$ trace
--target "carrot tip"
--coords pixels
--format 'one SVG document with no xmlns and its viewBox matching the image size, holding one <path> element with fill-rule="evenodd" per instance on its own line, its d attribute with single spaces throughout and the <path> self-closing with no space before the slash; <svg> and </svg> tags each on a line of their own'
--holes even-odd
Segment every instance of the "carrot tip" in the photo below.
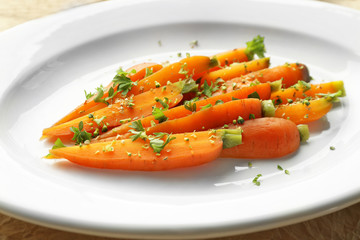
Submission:
<svg viewBox="0 0 360 240">
<path fill-rule="evenodd" d="M 43 140 L 49 137 L 50 136 L 44 135 L 43 134 L 40 138 L 40 140 Z"/>
</svg>

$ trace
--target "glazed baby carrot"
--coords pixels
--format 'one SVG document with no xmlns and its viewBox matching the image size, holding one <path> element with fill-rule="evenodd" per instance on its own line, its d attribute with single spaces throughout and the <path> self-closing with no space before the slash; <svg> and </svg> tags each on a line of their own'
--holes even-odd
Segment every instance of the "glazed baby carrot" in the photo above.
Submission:
<svg viewBox="0 0 360 240">
<path fill-rule="evenodd" d="M 236 100 L 212 106 L 208 104 L 208 107 L 194 113 L 185 117 L 167 121 L 161 123 L 154 126 L 148 128 L 146 131 L 148 134 L 152 134 L 156 132 L 179 133 L 205 130 L 217 128 L 234 121 L 236 122 L 239 118 L 239 117 L 244 120 L 248 120 L 250 117 L 257 118 L 262 117 L 261 101 L 259 99 L 252 98 L 248 99 L 244 99 Z"/>
<path fill-rule="evenodd" d="M 236 90 L 252 84 L 260 83 L 273 82 L 280 80 L 282 85 L 287 86 L 290 84 L 292 85 L 296 83 L 301 80 L 309 81 L 310 79 L 309 72 L 306 66 L 302 64 L 296 63 L 291 64 L 287 64 L 269 68 L 264 69 L 247 74 L 243 76 L 231 79 L 222 83 L 218 90 L 213 93 L 213 95 L 217 95 Z"/>
<path fill-rule="evenodd" d="M 331 109 L 334 101 L 337 101 L 337 97 L 343 96 L 340 90 L 339 92 L 325 96 L 325 97 L 314 99 L 309 100 L 305 99 L 291 104 L 279 105 L 275 110 L 275 117 L 288 119 L 292 121 L 296 124 L 300 124 L 312 122 L 317 120 L 326 115 Z"/>
<path fill-rule="evenodd" d="M 262 59 L 253 60 L 249 62 L 238 63 L 234 63 L 228 67 L 215 71 L 204 74 L 201 78 L 201 85 L 203 85 L 205 81 L 206 81 L 208 85 L 211 85 L 211 83 L 214 83 L 220 78 L 225 81 L 256 71 L 260 70 L 261 69 L 268 68 L 270 64 L 270 59 L 268 58 L 260 58 Z"/>
<path fill-rule="evenodd" d="M 166 170 L 200 165 L 214 160 L 219 157 L 221 152 L 224 147 L 232 147 L 241 144 L 241 130 L 235 129 L 231 130 L 205 131 L 201 132 L 177 134 L 171 135 L 164 134 L 161 136 L 148 136 L 144 139 L 139 138 L 133 141 L 129 139 L 106 142 L 95 143 L 87 145 L 79 146 L 58 148 L 50 150 L 51 158 L 64 158 L 76 164 L 88 167 L 96 168 L 144 171 L 153 171 Z"/>
<path fill-rule="evenodd" d="M 167 97 L 169 106 L 175 106 L 182 98 L 182 89 L 184 85 L 182 81 L 174 84 L 168 85 L 164 88 L 158 88 L 133 97 L 133 98 L 118 99 L 118 101 L 107 107 L 92 113 L 87 116 L 83 116 L 62 124 L 48 128 L 43 130 L 43 137 L 55 137 L 62 138 L 74 135 L 73 134 L 72 128 L 77 128 L 82 122 L 84 131 L 90 133 L 105 132 L 109 128 L 120 125 L 120 121 L 126 119 L 141 118 L 139 117 L 150 115 L 152 111 L 153 106 L 161 106 L 156 99 L 162 99 L 164 102 Z"/>
<path fill-rule="evenodd" d="M 342 94 L 340 97 L 344 97 L 346 95 L 345 92 L 344 85 L 343 81 L 336 81 L 324 83 L 316 84 L 311 84 L 301 81 L 295 85 L 291 87 L 286 89 L 282 89 L 271 93 L 271 99 L 277 104 L 285 104 L 289 102 L 293 102 L 299 99 L 303 99 L 307 97 L 316 97 L 317 94 L 322 94 L 335 93 L 341 90 Z"/>
<path fill-rule="evenodd" d="M 106 99 L 109 95 L 109 90 L 114 84 L 113 80 L 107 87 L 103 88 L 97 88 L 98 93 L 93 95 L 85 92 L 87 98 L 84 103 L 81 104 L 68 114 L 53 125 L 54 126 L 61 124 L 79 117 L 84 116 L 90 113 L 105 107 L 107 106 L 105 102 L 100 99 Z M 117 74 L 114 78 L 114 81 L 118 77 L 123 77 L 129 79 L 129 81 L 135 82 L 143 78 L 148 74 L 156 72 L 162 68 L 162 65 L 154 63 L 143 63 L 131 67 L 124 72 L 120 68 Z"/>
<path fill-rule="evenodd" d="M 170 120 L 179 118 L 187 116 L 197 111 L 201 110 L 201 108 L 209 104 L 214 105 L 218 102 L 221 101 L 225 103 L 231 101 L 235 99 L 240 99 L 247 98 L 251 94 L 255 92 L 259 95 L 260 99 L 269 99 L 271 91 L 269 83 L 261 84 L 247 87 L 237 90 L 221 95 L 219 95 L 196 101 L 187 101 L 184 106 L 179 106 L 163 111 L 163 114 Z M 114 137 L 125 134 L 130 130 L 131 123 L 127 123 L 115 128 L 110 131 L 103 134 L 98 137 L 98 139 L 105 139 L 110 137 Z M 144 118 L 140 119 L 143 126 L 146 128 L 150 127 L 152 122 L 156 123 L 157 121 L 154 116 L 149 116 Z"/>
<path fill-rule="evenodd" d="M 205 72 L 210 68 L 218 65 L 217 59 L 211 59 L 205 56 L 193 56 L 182 59 L 178 62 L 169 65 L 163 68 L 157 72 L 139 81 L 137 85 L 133 86 L 129 92 L 129 94 L 133 94 L 136 95 L 143 92 L 147 91 L 152 88 L 166 85 L 169 81 L 173 83 L 178 81 L 187 79 L 194 75 L 200 75 Z"/>
<path fill-rule="evenodd" d="M 258 36 L 252 40 L 246 43 L 247 47 L 245 48 L 239 48 L 228 51 L 222 52 L 215 55 L 213 56 L 217 58 L 217 59 L 219 63 L 219 66 L 212 68 L 211 71 L 217 70 L 221 67 L 227 66 L 235 62 L 247 62 L 253 60 L 255 55 L 256 55 L 260 58 L 265 58 L 264 53 L 266 52 L 264 42 L 264 37 Z"/>
<path fill-rule="evenodd" d="M 294 152 L 300 147 L 300 134 L 296 124 L 289 120 L 278 118 L 260 118 L 258 119 L 250 120 L 241 125 L 230 125 L 229 128 L 236 128 L 240 126 L 243 132 L 242 135 L 242 144 L 228 149 L 224 149 L 221 154 L 221 157 L 228 158 L 247 158 L 251 159 L 260 158 L 277 158 L 285 156 Z"/>
</svg>

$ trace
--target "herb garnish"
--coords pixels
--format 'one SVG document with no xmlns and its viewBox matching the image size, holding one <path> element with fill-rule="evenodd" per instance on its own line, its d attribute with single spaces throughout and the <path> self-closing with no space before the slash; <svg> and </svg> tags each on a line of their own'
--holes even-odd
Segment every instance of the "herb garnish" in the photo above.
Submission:
<svg viewBox="0 0 360 240">
<path fill-rule="evenodd" d="M 92 134 L 85 131 L 87 130 L 83 129 L 83 121 L 81 121 L 78 126 L 78 128 L 74 127 L 70 127 L 70 129 L 74 134 L 74 135 L 72 139 L 74 142 L 75 140 L 75 144 L 78 145 L 85 142 L 87 140 L 89 140 L 90 142 Z"/>
<path fill-rule="evenodd" d="M 258 174 L 252 181 L 255 185 L 260 186 L 260 182 L 258 180 L 262 175 L 263 174 Z"/>
</svg>

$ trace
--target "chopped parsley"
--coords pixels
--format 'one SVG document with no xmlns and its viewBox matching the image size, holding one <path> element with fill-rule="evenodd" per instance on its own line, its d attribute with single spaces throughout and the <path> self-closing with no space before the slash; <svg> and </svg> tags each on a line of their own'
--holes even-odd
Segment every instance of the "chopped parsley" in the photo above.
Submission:
<svg viewBox="0 0 360 240">
<path fill-rule="evenodd" d="M 188 110 L 192 112 L 195 112 L 197 110 L 196 103 L 195 103 L 198 99 L 199 98 L 194 98 L 194 99 L 187 101 L 184 102 L 184 106 L 186 110 Z"/>
<path fill-rule="evenodd" d="M 86 141 L 87 140 L 91 141 L 92 134 L 85 131 L 87 130 L 83 129 L 83 121 L 81 121 L 78 126 L 78 128 L 74 127 L 70 127 L 70 129 L 74 134 L 73 138 L 71 139 L 76 142 L 75 143 L 76 145 L 80 145 Z"/>
<path fill-rule="evenodd" d="M 60 138 L 58 138 L 55 142 L 52 148 L 53 149 L 63 148 L 66 147 L 62 142 Z"/>
<path fill-rule="evenodd" d="M 249 97 L 247 98 L 255 98 L 260 99 L 260 98 L 259 94 L 255 91 L 247 96 Z"/>
<path fill-rule="evenodd" d="M 137 140 L 139 138 L 144 140 L 147 139 L 147 136 L 144 128 L 141 122 L 141 120 L 136 120 L 138 121 L 133 121 L 130 126 L 130 128 L 132 128 L 135 130 L 128 130 L 135 135 L 130 136 L 130 139 L 133 141 Z"/>
<path fill-rule="evenodd" d="M 194 40 L 189 43 L 191 48 L 197 47 L 198 45 L 198 40 Z"/>
<path fill-rule="evenodd" d="M 153 69 L 151 68 L 146 68 L 145 71 L 145 78 L 153 74 Z"/>
<path fill-rule="evenodd" d="M 206 105 L 201 107 L 201 110 L 204 110 L 209 108 L 212 107 L 212 104 L 210 103 Z"/>
<path fill-rule="evenodd" d="M 165 147 L 168 144 L 173 140 L 177 138 L 175 137 L 171 137 L 171 134 L 163 133 L 154 133 L 155 137 L 149 137 L 150 142 L 150 146 L 154 151 L 156 153 L 160 153 Z M 166 135 L 166 137 L 165 141 L 161 139 L 161 138 Z"/>
<path fill-rule="evenodd" d="M 260 186 L 260 182 L 259 179 L 262 175 L 263 174 L 258 174 L 252 181 L 256 186 Z"/>
<path fill-rule="evenodd" d="M 95 95 L 95 93 L 90 93 L 92 92 L 87 93 L 85 89 L 84 91 L 86 99 L 88 99 Z"/>
<path fill-rule="evenodd" d="M 255 55 L 256 55 L 260 58 L 264 58 L 265 57 L 264 54 L 266 51 L 264 43 L 264 37 L 262 37 L 258 35 L 258 36 L 253 39 L 253 40 L 246 43 L 247 46 L 245 52 L 249 60 L 253 60 Z"/>
</svg>

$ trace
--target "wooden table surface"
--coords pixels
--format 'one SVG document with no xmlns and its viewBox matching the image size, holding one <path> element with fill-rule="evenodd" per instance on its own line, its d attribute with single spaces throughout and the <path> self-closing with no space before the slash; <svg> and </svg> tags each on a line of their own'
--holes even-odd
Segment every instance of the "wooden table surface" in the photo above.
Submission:
<svg viewBox="0 0 360 240">
<path fill-rule="evenodd" d="M 360 239 L 360 203 L 328 215 L 300 223 L 288 226 L 256 233 L 218 238 L 224 240 L 246 240 L 277 239 L 295 240 L 314 239 L 318 240 L 339 239 L 353 240 Z M 0 32 L 27 21 L 68 9 L 70 8 L 101 1 L 103 0 L 0 0 Z M 4 215 L 0 214 L 0 240 L 43 240 L 47 239 L 56 240 L 74 239 L 79 240 L 96 240 L 105 239 L 110 240 L 113 238 L 98 237 L 62 231 L 36 225 L 29 223 Z M 322 0 L 328 2 L 360 10 L 360 0 Z"/>
</svg>

